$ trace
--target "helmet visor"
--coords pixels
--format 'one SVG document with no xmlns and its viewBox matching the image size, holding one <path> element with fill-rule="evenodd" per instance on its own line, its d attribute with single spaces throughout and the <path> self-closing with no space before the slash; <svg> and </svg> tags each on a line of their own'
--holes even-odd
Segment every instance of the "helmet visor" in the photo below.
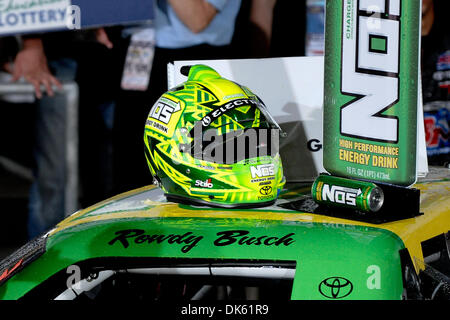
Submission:
<svg viewBox="0 0 450 320">
<path fill-rule="evenodd" d="M 219 164 L 232 164 L 240 162 L 247 159 L 276 156 L 279 150 L 279 138 L 281 131 L 280 127 L 270 115 L 265 106 L 258 100 L 243 99 L 233 101 L 211 112 L 198 122 L 191 132 L 192 142 L 190 148 L 191 155 L 196 159 Z"/>
</svg>

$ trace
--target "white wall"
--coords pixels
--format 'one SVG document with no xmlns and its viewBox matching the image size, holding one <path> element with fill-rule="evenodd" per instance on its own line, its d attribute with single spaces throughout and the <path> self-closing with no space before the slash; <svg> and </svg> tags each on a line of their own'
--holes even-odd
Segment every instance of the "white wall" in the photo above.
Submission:
<svg viewBox="0 0 450 320">
<path fill-rule="evenodd" d="M 308 142 L 315 148 L 322 143 L 323 84 L 324 74 L 324 57 L 290 57 L 286 58 L 227 60 L 178 61 L 168 66 L 169 82 L 169 87 L 174 87 L 188 79 L 179 72 L 182 66 L 201 63 L 212 67 L 224 77 L 246 86 L 262 99 L 275 119 L 288 134 L 287 138 L 280 142 L 284 169 L 288 181 L 298 181 L 314 179 L 321 172 L 325 171 L 322 164 L 322 149 L 315 151 L 308 150 Z M 419 127 L 421 134 L 418 140 L 418 172 L 419 176 L 424 175 L 428 170 L 426 154 L 423 120 L 419 118 Z M 423 115 L 421 105 L 419 115 Z"/>
</svg>

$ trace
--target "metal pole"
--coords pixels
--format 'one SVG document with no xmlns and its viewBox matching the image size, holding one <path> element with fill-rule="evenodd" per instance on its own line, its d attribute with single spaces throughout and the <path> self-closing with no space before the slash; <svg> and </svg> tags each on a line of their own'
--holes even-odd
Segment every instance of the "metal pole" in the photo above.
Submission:
<svg viewBox="0 0 450 320">
<path fill-rule="evenodd" d="M 79 177 L 78 170 L 78 118 L 79 90 L 78 85 L 74 82 L 67 82 L 69 83 L 64 83 L 61 90 L 54 88 L 56 94 L 61 94 L 65 96 L 66 103 L 65 104 L 67 118 L 66 119 L 66 165 L 67 170 L 66 177 L 67 177 L 65 191 L 65 215 L 67 216 L 79 209 L 78 196 Z M 0 83 L 0 96 L 8 94 L 32 94 L 35 92 L 33 85 L 25 83 Z M 40 90 L 45 91 L 44 85 Z"/>
</svg>

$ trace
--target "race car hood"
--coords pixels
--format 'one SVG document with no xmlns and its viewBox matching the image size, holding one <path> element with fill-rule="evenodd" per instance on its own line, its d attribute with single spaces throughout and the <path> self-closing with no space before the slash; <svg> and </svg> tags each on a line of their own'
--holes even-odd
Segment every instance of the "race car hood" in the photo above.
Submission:
<svg viewBox="0 0 450 320">
<path fill-rule="evenodd" d="M 280 261 L 295 261 L 297 265 L 292 295 L 292 299 L 323 299 L 317 289 L 317 284 L 331 277 L 341 277 L 355 283 L 368 283 L 364 286 L 355 286 L 351 298 L 362 299 L 400 299 L 403 289 L 399 251 L 406 248 L 413 259 L 416 269 L 421 269 L 420 262 L 423 258 L 421 246 L 422 241 L 449 231 L 450 219 L 450 186 L 448 171 L 439 170 L 414 186 L 421 191 L 421 215 L 414 218 L 380 224 L 376 224 L 287 209 L 283 204 L 310 195 L 311 183 L 288 185 L 275 205 L 263 208 L 242 210 L 192 206 L 167 202 L 162 191 L 152 185 L 125 193 L 73 214 L 44 236 L 47 240 L 45 253 L 0 287 L 0 299 L 16 299 L 53 274 L 78 262 L 96 258 L 119 257 L 155 257 L 164 258 L 261 260 Z M 382 289 L 376 290 L 368 285 L 370 277 L 377 271 L 382 270 Z"/>
</svg>

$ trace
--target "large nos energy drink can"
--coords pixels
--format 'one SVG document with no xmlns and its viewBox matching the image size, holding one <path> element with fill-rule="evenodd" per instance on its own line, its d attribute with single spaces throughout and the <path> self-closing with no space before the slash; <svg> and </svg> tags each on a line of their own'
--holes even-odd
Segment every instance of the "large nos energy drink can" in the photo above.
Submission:
<svg viewBox="0 0 450 320">
<path fill-rule="evenodd" d="M 326 7 L 324 112 L 324 167 L 330 174 L 408 186 L 416 181 L 416 146 L 419 50 L 421 11 L 421 0 L 327 0 Z"/>
</svg>

